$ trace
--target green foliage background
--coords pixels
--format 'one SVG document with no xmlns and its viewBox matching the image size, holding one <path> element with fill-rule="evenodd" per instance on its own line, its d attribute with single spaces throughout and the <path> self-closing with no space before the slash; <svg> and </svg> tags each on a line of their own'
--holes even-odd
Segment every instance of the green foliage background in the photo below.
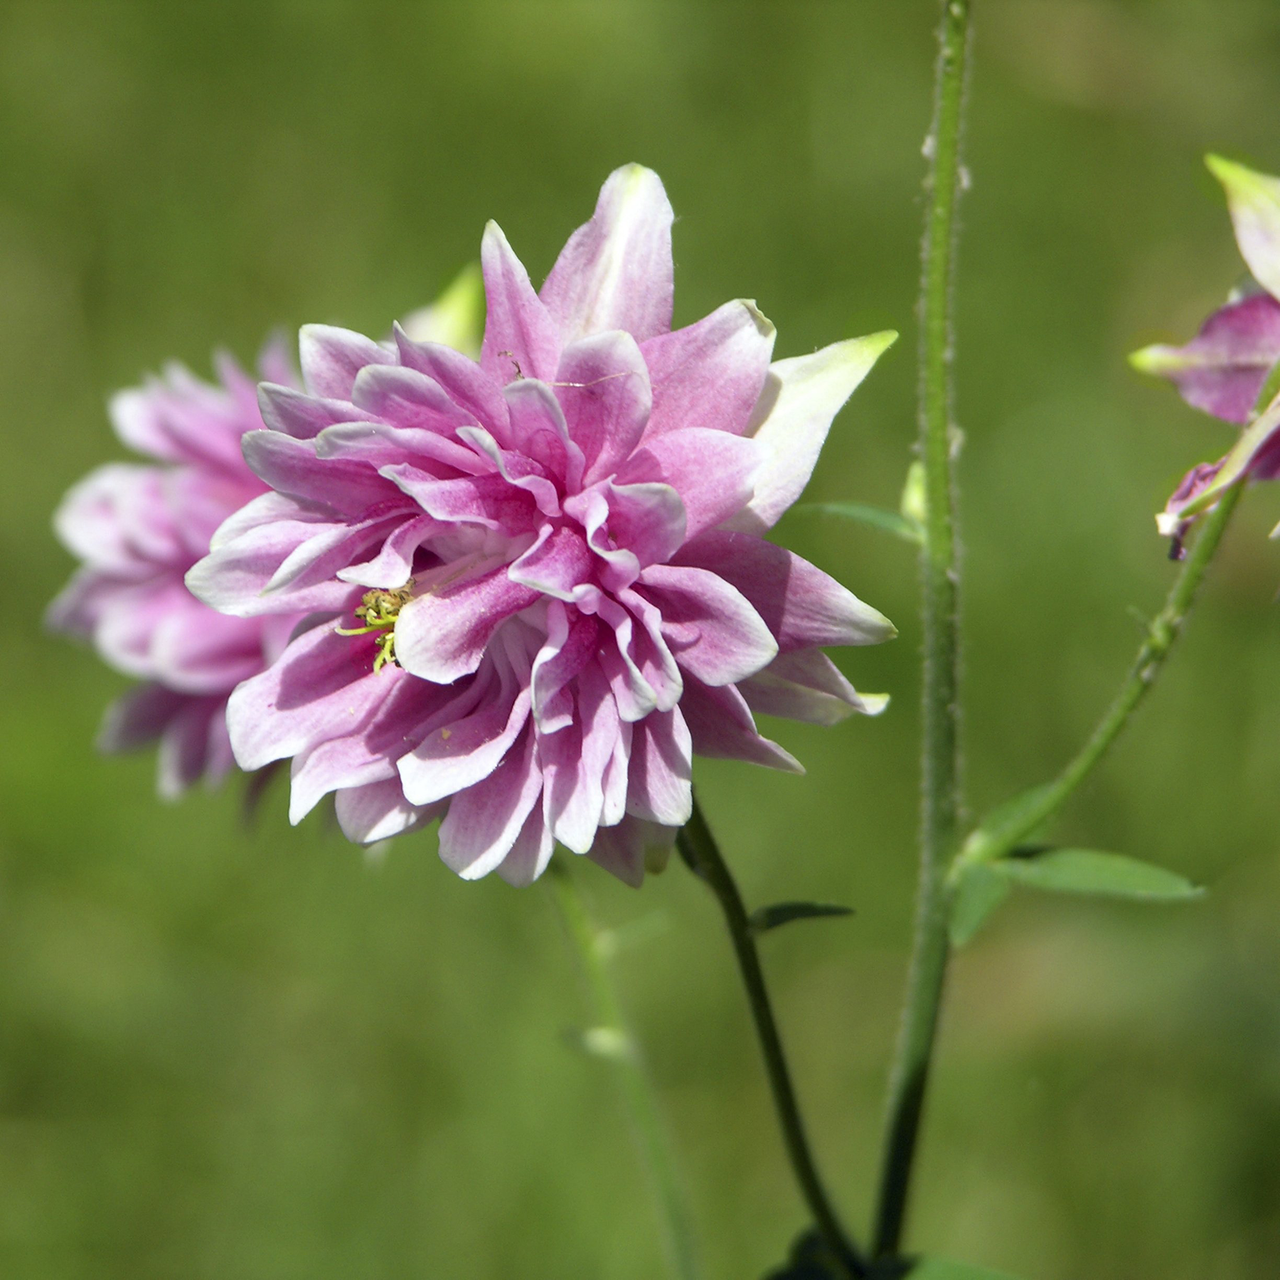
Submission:
<svg viewBox="0 0 1280 1280">
<path fill-rule="evenodd" d="M 71 567 L 49 533 L 49 512 L 71 481 L 120 452 L 104 420 L 104 395 L 175 357 L 204 373 L 216 344 L 249 358 L 270 327 L 325 319 L 379 334 L 475 257 L 484 220 L 494 216 L 539 279 L 612 167 L 635 158 L 660 170 L 677 210 L 677 321 L 751 294 L 778 326 L 781 356 L 888 325 L 905 334 L 838 421 L 809 496 L 895 504 L 913 438 L 913 303 L 935 4 L 930 0 L 762 3 L 388 4 L 7 0 L 0 5 L 0 582 L 0 1273 L 25 1280 L 401 1280 L 405 1277 L 658 1277 L 655 1223 L 607 1066 L 567 1047 L 584 1004 L 546 892 L 456 880 L 419 836 L 372 865 L 317 818 L 290 830 L 280 787 L 247 825 L 237 787 L 158 805 L 151 759 L 99 759 L 90 746 L 103 705 L 124 686 L 89 654 L 42 635 L 40 613 Z M 1223 204 L 1199 159 L 1211 147 L 1280 171 L 1280 17 L 1272 0 L 978 0 L 958 349 L 964 488 L 967 772 L 975 810 L 1055 770 L 1100 711 L 1171 575 L 1151 514 L 1186 466 L 1224 451 L 1229 432 L 1128 373 L 1123 355 L 1143 341 L 1186 336 L 1241 274 Z M 1130 734 L 1058 825 L 1059 838 L 1161 861 L 1211 886 L 1201 904 L 1161 910 L 1019 896 L 956 965 L 923 1156 L 913 1242 L 1035 1280 L 1260 1280 L 1280 1273 L 1280 550 L 1265 537 L 1280 514 L 1275 489 L 1250 495 L 1171 670 Z M 839 656 L 859 687 L 894 693 L 886 716 L 829 730 L 775 727 L 811 770 L 804 779 L 712 764 L 699 769 L 705 806 L 752 903 L 808 895 L 856 906 L 854 919 L 792 926 L 765 946 L 821 1159 L 854 1222 L 865 1221 L 911 908 L 917 725 L 915 569 L 910 549 L 874 531 L 794 514 L 778 534 L 896 619 L 896 644 Z M 637 894 L 581 867 L 600 917 L 656 926 L 618 962 L 626 996 L 670 1112 L 714 1278 L 759 1276 L 802 1224 L 713 903 L 678 865 Z"/>
</svg>

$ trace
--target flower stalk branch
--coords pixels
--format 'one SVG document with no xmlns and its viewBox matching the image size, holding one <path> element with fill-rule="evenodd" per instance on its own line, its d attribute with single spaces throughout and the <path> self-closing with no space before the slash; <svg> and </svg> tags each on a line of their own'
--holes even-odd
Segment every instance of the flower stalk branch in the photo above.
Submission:
<svg viewBox="0 0 1280 1280">
<path fill-rule="evenodd" d="M 594 1024 L 587 1034 L 587 1048 L 617 1065 L 627 1110 L 645 1165 L 662 1225 L 671 1274 L 679 1280 L 702 1280 L 691 1214 L 662 1113 L 640 1049 L 627 1025 L 609 966 L 609 934 L 597 928 L 564 859 L 553 860 L 547 872 L 550 888 L 588 990 Z"/>
<path fill-rule="evenodd" d="M 792 1168 L 815 1225 L 834 1260 L 851 1277 L 865 1277 L 869 1271 L 841 1225 L 819 1175 L 807 1137 L 759 957 L 755 935 L 743 899 L 695 798 L 691 818 L 677 836 L 677 847 L 687 866 L 710 887 L 722 909 L 746 992 L 765 1063 L 772 1096 Z"/>
<path fill-rule="evenodd" d="M 945 0 L 939 34 L 934 114 L 925 154 L 930 157 L 919 310 L 919 451 L 924 481 L 924 537 L 921 554 L 924 668 L 923 691 L 921 856 L 914 935 L 905 1010 L 890 1080 L 889 1114 L 872 1256 L 892 1256 L 898 1253 L 944 983 L 948 953 L 949 896 L 945 872 L 956 847 L 960 816 L 959 723 L 959 565 L 956 531 L 955 441 L 952 426 L 953 290 L 957 235 L 956 213 L 963 182 L 961 146 L 970 27 L 970 0 Z"/>
</svg>

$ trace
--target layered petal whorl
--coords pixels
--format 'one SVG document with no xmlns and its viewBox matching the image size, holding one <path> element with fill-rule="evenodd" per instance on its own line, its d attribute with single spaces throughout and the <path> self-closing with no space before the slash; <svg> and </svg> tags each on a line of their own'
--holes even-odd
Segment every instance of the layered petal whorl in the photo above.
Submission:
<svg viewBox="0 0 1280 1280">
<path fill-rule="evenodd" d="M 108 464 L 97 469 L 67 493 L 54 518 L 62 542 L 84 563 L 50 608 L 47 621 L 56 629 L 90 640 L 109 665 L 146 682 L 110 707 L 99 741 L 104 750 L 125 750 L 160 742 L 159 791 L 174 797 L 195 781 L 218 782 L 234 764 L 225 718 L 226 700 L 237 684 L 261 671 L 283 648 L 297 616 L 239 618 L 225 616 L 191 595 L 183 576 L 209 550 L 212 534 L 234 513 L 269 492 L 268 484 L 251 470 L 241 454 L 242 437 L 263 427 L 255 381 L 226 355 L 217 359 L 220 385 L 205 383 L 175 364 L 142 387 L 116 394 L 109 409 L 119 439 L 155 464 Z M 261 356 L 260 373 L 274 380 L 295 383 L 289 358 L 279 343 L 272 343 Z"/>
<path fill-rule="evenodd" d="M 773 329 L 751 303 L 731 303 L 689 328 L 671 333 L 671 210 L 657 175 L 633 165 L 609 177 L 592 220 L 573 235 L 539 294 L 499 227 L 489 224 L 481 252 L 488 315 L 478 361 L 398 330 L 389 345 L 330 328 L 303 331 L 303 395 L 265 386 L 266 430 L 246 437 L 244 455 L 273 494 L 227 523 L 187 579 L 196 594 L 241 619 L 321 611 L 271 669 L 244 682 L 230 703 L 231 743 L 246 768 L 292 757 L 295 819 L 333 790 L 340 823 L 353 841 L 378 840 L 440 816 L 440 856 L 464 878 L 497 871 L 516 884 L 540 875 L 556 841 L 636 884 L 691 813 L 691 755 L 699 750 L 792 770 L 796 761 L 758 733 L 750 707 L 830 723 L 844 711 L 875 711 L 819 652 L 820 645 L 873 643 L 894 634 L 886 620 L 818 570 L 758 536 L 801 491 L 833 416 L 887 342 L 880 336 L 770 369 Z"/>
</svg>

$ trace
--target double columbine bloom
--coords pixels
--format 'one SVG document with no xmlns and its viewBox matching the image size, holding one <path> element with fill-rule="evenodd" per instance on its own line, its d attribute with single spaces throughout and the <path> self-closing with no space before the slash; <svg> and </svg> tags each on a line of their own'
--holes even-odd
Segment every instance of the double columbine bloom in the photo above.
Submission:
<svg viewBox="0 0 1280 1280">
<path fill-rule="evenodd" d="M 111 666 L 143 682 L 109 708 L 99 745 L 113 751 L 159 742 L 159 790 L 170 799 L 201 778 L 216 784 L 234 764 L 224 709 L 235 685 L 262 670 L 283 649 L 298 616 L 225 617 L 191 596 L 183 575 L 208 551 L 211 536 L 226 518 L 268 489 L 241 456 L 241 437 L 262 427 L 255 381 L 226 355 L 218 357 L 219 385 L 205 383 L 177 364 L 142 387 L 118 393 L 110 403 L 110 419 L 121 442 L 154 462 L 105 464 L 69 491 L 55 516 L 55 527 L 64 544 L 85 562 L 48 611 L 53 628 L 91 640 Z M 259 362 L 262 376 L 288 385 L 297 382 L 286 350 L 271 342 Z"/>
<path fill-rule="evenodd" d="M 818 569 L 762 537 L 804 488 L 834 415 L 894 337 L 888 333 L 836 344 L 810 356 L 770 363 L 774 330 L 749 301 L 730 302 L 692 326 L 672 332 L 671 210 L 656 174 L 632 165 L 609 177 L 592 219 L 571 237 L 539 294 L 496 224 L 487 227 L 481 252 L 487 315 L 480 360 L 397 329 L 390 343 L 327 327 L 305 327 L 300 342 L 302 389 L 280 381 L 259 388 L 264 428 L 244 435 L 243 454 L 263 492 L 224 522 L 186 580 L 193 594 L 243 626 L 282 620 L 292 636 L 275 662 L 241 682 L 228 703 L 230 741 L 242 769 L 292 758 L 291 819 L 296 822 L 330 792 L 347 837 L 370 843 L 438 819 L 441 858 L 468 879 L 493 871 L 527 884 L 543 871 L 556 841 L 637 884 L 690 815 L 693 752 L 798 771 L 796 760 L 756 730 L 755 710 L 823 724 L 883 707 L 883 699 L 859 696 L 822 651 L 824 645 L 878 643 L 894 634 L 888 621 Z"/>
<path fill-rule="evenodd" d="M 1280 357 L 1280 180 L 1211 155 L 1207 165 L 1225 188 L 1238 246 L 1256 284 L 1211 315 L 1193 340 L 1181 347 L 1156 345 L 1135 353 L 1131 360 L 1140 370 L 1170 378 L 1188 403 L 1212 415 L 1246 427 L 1230 452 L 1217 462 L 1199 464 L 1186 475 L 1156 520 L 1161 533 L 1175 539 L 1175 550 L 1181 554 L 1181 538 L 1189 522 L 1213 504 L 1223 489 L 1247 475 L 1252 479 L 1273 479 L 1280 475 L 1280 398 L 1274 398 L 1255 416 L 1255 405 Z"/>
</svg>

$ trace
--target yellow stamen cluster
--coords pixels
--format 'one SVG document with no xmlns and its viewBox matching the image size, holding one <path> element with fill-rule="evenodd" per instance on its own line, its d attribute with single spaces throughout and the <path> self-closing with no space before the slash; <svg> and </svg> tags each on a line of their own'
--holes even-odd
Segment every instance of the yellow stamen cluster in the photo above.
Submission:
<svg viewBox="0 0 1280 1280">
<path fill-rule="evenodd" d="M 359 606 L 354 609 L 354 614 L 364 625 L 352 629 L 337 628 L 337 634 L 348 636 L 362 635 L 380 632 L 377 642 L 378 650 L 373 669 L 376 674 L 389 663 L 399 666 L 395 653 L 395 637 L 394 630 L 400 609 L 412 598 L 414 582 L 411 578 L 404 586 L 392 590 L 372 589 L 365 593 Z"/>
</svg>

